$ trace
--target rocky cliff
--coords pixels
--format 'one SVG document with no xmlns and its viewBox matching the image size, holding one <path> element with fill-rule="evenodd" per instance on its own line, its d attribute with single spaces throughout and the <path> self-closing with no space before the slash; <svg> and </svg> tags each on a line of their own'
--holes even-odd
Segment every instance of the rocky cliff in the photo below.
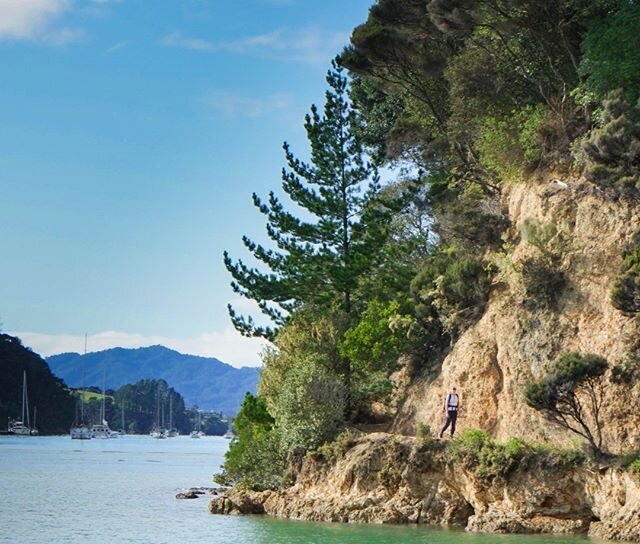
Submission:
<svg viewBox="0 0 640 544">
<path fill-rule="evenodd" d="M 318 454 L 308 455 L 293 463 L 293 485 L 282 491 L 247 492 L 235 489 L 210 501 L 209 512 L 225 514 L 263 514 L 302 520 L 345 522 L 418 523 L 463 526 L 469 531 L 513 533 L 581 533 L 616 540 L 640 541 L 640 477 L 632 472 L 606 467 L 575 466 L 549 456 L 536 456 L 520 463 L 503 476 L 480 476 L 473 470 L 448 459 L 445 446 L 437 444 L 420 445 L 415 438 L 377 433 L 357 439 L 347 451 L 335 459 Z"/>
<path fill-rule="evenodd" d="M 480 477 L 472 467 L 452 461 L 444 445 L 419 446 L 414 436 L 419 423 L 429 426 L 433 434 L 442 421 L 442 398 L 449 388 L 456 385 L 463 399 L 457 428 L 480 428 L 501 441 L 517 435 L 529 441 L 569 445 L 577 436 L 552 424 L 526 404 L 524 393 L 528 383 L 544 376 L 562 352 L 594 353 L 606 358 L 612 368 L 638 351 L 639 323 L 613 308 L 609 294 L 624 256 L 640 227 L 640 210 L 630 201 L 617 199 L 580 180 L 549 178 L 508 186 L 502 195 L 502 208 L 511 225 L 503 251 L 486 257 L 499 263 L 487 305 L 481 318 L 457 339 L 440 365 L 407 382 L 395 418 L 385 433 L 365 435 L 335 459 L 311 453 L 291 465 L 293 485 L 281 491 L 247 492 L 236 490 L 211 501 L 210 510 L 215 513 L 261 513 L 297 519 L 331 521 L 460 525 L 471 531 L 585 533 L 609 539 L 640 541 L 640 476 L 631 470 L 602 465 L 565 463 L 543 455 L 521 460 L 505 474 Z M 532 306 L 523 291 L 517 272 L 519 263 L 537 250 L 522 235 L 524 224 L 554 225 L 566 284 L 551 305 Z M 602 417 L 605 450 L 617 453 L 640 448 L 640 388 L 634 380 L 623 383 L 613 379 L 611 370 L 606 373 Z"/>
<path fill-rule="evenodd" d="M 460 429 L 472 427 L 484 429 L 501 439 L 516 435 L 533 440 L 550 440 L 568 442 L 573 436 L 548 424 L 540 414 L 527 406 L 524 397 L 525 384 L 544 375 L 550 364 L 560 353 L 567 351 L 596 354 L 606 358 L 612 367 L 629 354 L 640 336 L 636 319 L 624 316 L 610 304 L 610 290 L 633 235 L 640 230 L 640 209 L 632 202 L 611 198 L 590 184 L 574 179 L 548 179 L 509 186 L 503 193 L 502 206 L 511 226 L 508 237 L 512 245 L 501 257 L 513 267 L 534 250 L 520 235 L 526 221 L 555 225 L 563 241 L 561 266 L 566 276 L 566 286 L 558 295 L 555 307 L 532 309 L 519 291 L 517 278 L 509 278 L 508 272 L 496 276 L 484 315 L 456 341 L 435 378 L 420 377 L 412 382 L 392 427 L 393 432 L 412 434 L 418 422 L 425 422 L 433 429 L 440 424 L 443 396 L 451 386 L 457 386 L 464 402 L 458 422 Z M 607 388 L 602 419 L 604 423 L 604 443 L 612 452 L 640 447 L 640 389 L 636 386 L 610 383 Z"/>
</svg>

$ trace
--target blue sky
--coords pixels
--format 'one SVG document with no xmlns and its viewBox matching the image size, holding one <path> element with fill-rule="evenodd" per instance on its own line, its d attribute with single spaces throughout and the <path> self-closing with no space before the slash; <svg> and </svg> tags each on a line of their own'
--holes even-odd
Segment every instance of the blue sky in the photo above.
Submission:
<svg viewBox="0 0 640 544">
<path fill-rule="evenodd" d="M 242 234 L 263 240 L 264 221 L 251 202 L 252 191 L 262 195 L 280 188 L 280 171 L 284 163 L 281 142 L 288 141 L 299 156 L 307 153 L 302 119 L 312 103 L 321 105 L 326 87 L 324 77 L 332 57 L 347 43 L 351 29 L 365 20 L 371 0 L 0 0 L 0 61 L 4 71 L 0 86 L 0 320 L 2 330 L 21 336 L 27 345 L 45 355 L 66 351 L 82 351 L 84 332 L 89 334 L 89 350 L 162 343 L 184 352 L 215 356 L 234 365 L 259 364 L 260 341 L 238 337 L 230 327 L 225 305 L 234 299 L 222 261 L 224 248 L 234 256 L 243 256 Z"/>
</svg>

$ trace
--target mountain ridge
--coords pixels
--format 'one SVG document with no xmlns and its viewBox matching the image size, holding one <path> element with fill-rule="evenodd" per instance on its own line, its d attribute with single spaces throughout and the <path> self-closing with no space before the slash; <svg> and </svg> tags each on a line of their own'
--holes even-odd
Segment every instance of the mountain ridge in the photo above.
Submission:
<svg viewBox="0 0 640 544">
<path fill-rule="evenodd" d="M 187 404 L 196 404 L 203 409 L 221 411 L 231 415 L 237 411 L 246 392 L 256 392 L 260 369 L 256 367 L 246 367 L 236 368 L 213 357 L 185 354 L 158 344 L 139 348 L 129 348 L 117 347 L 85 354 L 70 352 L 53 355 L 46 358 L 53 372 L 60 377 L 71 387 L 79 387 L 83 385 L 83 366 L 85 374 L 84 385 L 102 388 L 105 382 L 108 389 L 116 389 L 128 383 L 134 383 L 141 379 L 164 379 L 185 397 Z"/>
</svg>

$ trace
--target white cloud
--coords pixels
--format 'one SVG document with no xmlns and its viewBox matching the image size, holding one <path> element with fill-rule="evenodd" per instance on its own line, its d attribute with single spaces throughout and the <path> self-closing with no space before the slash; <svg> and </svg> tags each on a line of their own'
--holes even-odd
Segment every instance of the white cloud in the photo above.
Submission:
<svg viewBox="0 0 640 544">
<path fill-rule="evenodd" d="M 40 40 L 50 32 L 50 25 L 65 11 L 69 8 L 69 0 L 0 0 L 0 39 L 29 40 Z"/>
<path fill-rule="evenodd" d="M 285 110 L 291 105 L 292 101 L 291 95 L 284 93 L 277 93 L 270 96 L 262 97 L 249 97 L 226 91 L 214 91 L 203 97 L 203 102 L 210 108 L 228 118 L 233 118 L 238 116 L 255 118 L 265 116 L 276 111 Z"/>
<path fill-rule="evenodd" d="M 236 367 L 249 366 L 260 366 L 261 362 L 259 354 L 268 343 L 262 339 L 242 337 L 233 327 L 228 327 L 222 331 L 203 333 L 193 338 L 176 338 L 112 331 L 107 331 L 89 335 L 87 339 L 88 351 L 99 351 L 115 347 L 134 348 L 155 345 L 163 345 L 182 353 L 211 357 L 215 357 L 224 362 Z M 11 332 L 23 340 L 24 344 L 43 356 L 47 356 L 65 352 L 82 352 L 84 348 L 84 336 L 63 334 L 54 335 L 31 332 Z"/>
<path fill-rule="evenodd" d="M 270 32 L 227 41 L 212 41 L 198 38 L 186 37 L 177 32 L 165 35 L 160 41 L 163 46 L 174 47 L 206 52 L 225 52 L 234 54 L 245 55 L 271 56 L 279 60 L 309 63 L 321 63 L 326 64 L 348 42 L 348 33 L 325 31 L 315 26 L 294 30 L 277 29 Z"/>
</svg>

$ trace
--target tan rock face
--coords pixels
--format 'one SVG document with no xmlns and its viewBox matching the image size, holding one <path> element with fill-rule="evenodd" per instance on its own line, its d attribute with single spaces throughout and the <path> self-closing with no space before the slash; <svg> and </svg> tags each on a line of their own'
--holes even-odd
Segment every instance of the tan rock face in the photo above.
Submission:
<svg viewBox="0 0 640 544">
<path fill-rule="evenodd" d="M 585 469 L 566 466 L 539 467 L 519 466 L 507 478 L 481 479 L 471 471 L 447 462 L 443 446 L 418 448 L 415 439 L 378 433 L 363 438 L 336 463 L 310 454 L 298 467 L 295 485 L 282 491 L 252 492 L 232 490 L 227 495 L 213 498 L 209 507 L 211 513 L 234 514 L 263 513 L 278 517 L 317 521 L 387 523 L 419 523 L 464 526 L 468 531 L 524 533 L 587 533 L 608 539 L 640 541 L 640 478 L 624 471 L 608 469 L 602 474 Z"/>
<path fill-rule="evenodd" d="M 543 376 L 551 363 L 563 352 L 595 353 L 604 357 L 612 364 L 618 362 L 638 333 L 637 323 L 616 310 L 610 303 L 610 290 L 622 261 L 624 248 L 628 247 L 634 234 L 640 230 L 640 209 L 627 202 L 607 200 L 591 187 L 568 180 L 569 190 L 559 190 L 551 183 L 512 186 L 504 195 L 503 204 L 512 224 L 511 237 L 515 245 L 506 257 L 514 264 L 534 249 L 520 237 L 520 229 L 525 220 L 534 220 L 544 224 L 553 223 L 567 240 L 562 261 L 569 283 L 558 299 L 557 311 L 527 309 L 518 291 L 517 280 L 497 282 L 494 286 L 484 316 L 460 337 L 444 361 L 439 376 L 434 380 L 424 378 L 413 381 L 393 426 L 395 432 L 414 434 L 417 422 L 424 422 L 434 429 L 442 425 L 442 398 L 450 387 L 457 386 L 463 400 L 458 422 L 458 429 L 474 427 L 486 430 L 501 440 L 516 435 L 531 440 L 551 440 L 567 444 L 575 437 L 548 423 L 525 403 L 524 391 L 528 383 Z M 605 445 L 612 451 L 620 451 L 640 444 L 640 397 L 638 388 L 612 385 L 607 388 L 603 417 L 605 425 Z"/>
</svg>

